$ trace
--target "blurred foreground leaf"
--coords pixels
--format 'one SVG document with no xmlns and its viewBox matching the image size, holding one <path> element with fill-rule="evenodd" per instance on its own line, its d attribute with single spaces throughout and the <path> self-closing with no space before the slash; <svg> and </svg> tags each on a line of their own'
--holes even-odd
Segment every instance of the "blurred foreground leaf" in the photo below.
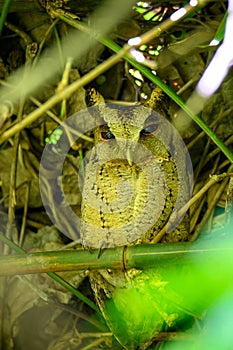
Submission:
<svg viewBox="0 0 233 350">
<path fill-rule="evenodd" d="M 200 343 L 199 349 L 228 349 L 228 347 L 212 347 L 208 345 L 213 343 L 211 336 L 212 332 L 216 331 L 217 325 L 220 321 L 216 307 L 219 300 L 225 301 L 225 294 L 233 293 L 232 259 L 230 258 L 230 254 L 226 251 L 225 255 L 208 258 L 202 255 L 191 258 L 193 260 L 181 259 L 177 265 L 171 264 L 164 264 L 156 268 L 147 269 L 140 271 L 133 269 L 129 271 L 130 275 L 135 274 L 135 276 L 129 276 L 129 282 L 123 287 L 117 288 L 114 292 L 111 299 L 106 299 L 102 307 L 102 311 L 109 326 L 115 336 L 125 349 L 147 349 L 150 344 L 157 338 L 160 332 L 181 331 L 186 331 L 193 328 L 196 320 L 201 320 L 205 312 L 213 307 L 213 309 L 207 319 L 208 330 L 205 338 L 200 336 L 200 332 L 196 342 L 196 336 L 195 331 L 191 340 L 189 349 L 196 349 L 196 345 L 192 348 L 192 343 L 195 339 L 195 343 Z M 179 348 L 175 343 L 169 345 L 169 349 L 174 349 L 187 349 L 187 344 L 182 341 Z M 233 344 L 233 340 L 227 326 L 226 330 L 228 342 L 231 341 L 231 347 Z M 228 313 L 228 317 L 232 324 L 233 318 L 233 314 Z M 231 309 L 233 303 L 231 300 Z"/>
</svg>

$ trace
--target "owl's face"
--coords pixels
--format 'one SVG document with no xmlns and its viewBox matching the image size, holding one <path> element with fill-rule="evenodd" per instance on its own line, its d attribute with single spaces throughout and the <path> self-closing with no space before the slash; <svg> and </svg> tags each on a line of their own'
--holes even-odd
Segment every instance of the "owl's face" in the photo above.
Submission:
<svg viewBox="0 0 233 350">
<path fill-rule="evenodd" d="M 105 105 L 104 114 L 100 113 L 102 118 L 98 118 L 98 126 L 95 131 L 95 144 L 97 145 L 101 143 L 103 152 L 106 153 L 110 152 L 116 158 L 124 158 L 139 164 L 142 161 L 149 161 L 150 156 L 156 157 L 160 157 L 166 153 L 168 153 L 163 141 L 166 136 L 166 145 L 170 135 L 168 128 L 168 123 L 164 123 L 164 118 L 157 113 L 148 108 L 141 106 L 123 106 Z"/>
</svg>

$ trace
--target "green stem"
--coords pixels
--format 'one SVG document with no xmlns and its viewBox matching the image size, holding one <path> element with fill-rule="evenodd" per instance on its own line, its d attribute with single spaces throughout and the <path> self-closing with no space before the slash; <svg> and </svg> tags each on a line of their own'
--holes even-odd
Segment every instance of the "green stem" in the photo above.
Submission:
<svg viewBox="0 0 233 350">
<path fill-rule="evenodd" d="M 76 290 L 58 276 L 53 274 L 52 271 L 56 271 L 95 270 L 108 269 L 119 270 L 135 268 L 139 269 L 154 268 L 161 266 L 187 263 L 202 259 L 203 262 L 213 258 L 219 259 L 226 258 L 226 262 L 230 267 L 233 263 L 233 253 L 232 240 L 228 239 L 211 239 L 211 246 L 210 240 L 181 243 L 134 245 L 134 246 L 110 248 L 103 250 L 100 257 L 98 248 L 91 252 L 83 249 L 78 250 L 52 251 L 29 253 L 27 254 L 4 236 L 0 234 L 0 240 L 7 244 L 22 254 L 16 255 L 0 256 L 0 276 L 9 275 L 23 274 L 42 273 L 47 272 L 52 277 L 72 292 Z M 86 297 L 78 295 L 81 300 Z"/>
<path fill-rule="evenodd" d="M 5 0 L 1 13 L 0 22 L 0 37 L 2 33 L 2 32 L 9 10 L 12 0 Z"/>
<path fill-rule="evenodd" d="M 60 59 L 61 70 L 65 69 L 64 68 L 64 62 L 62 49 L 61 45 L 61 41 L 57 30 L 56 26 L 53 28 L 56 41 L 58 51 L 59 61 Z"/>
</svg>

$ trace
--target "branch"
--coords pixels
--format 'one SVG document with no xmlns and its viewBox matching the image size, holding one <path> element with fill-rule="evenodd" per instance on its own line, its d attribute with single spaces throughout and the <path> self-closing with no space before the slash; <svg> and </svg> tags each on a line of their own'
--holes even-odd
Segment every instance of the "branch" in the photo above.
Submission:
<svg viewBox="0 0 233 350">
<path fill-rule="evenodd" d="M 113 269 L 122 269 L 139 268 L 137 269 L 152 268 L 172 264 L 189 263 L 198 257 L 204 264 L 205 258 L 207 262 L 213 258 L 220 259 L 225 258 L 228 269 L 233 263 L 233 246 L 229 239 L 224 242 L 218 239 L 209 241 L 202 242 L 198 241 L 191 243 L 190 242 L 184 243 L 136 245 L 127 247 L 120 247 L 103 250 L 99 258 L 99 250 L 90 251 L 81 249 L 77 250 L 57 251 L 29 253 L 27 254 L 0 233 L 0 240 L 5 243 L 10 245 L 14 250 L 23 252 L 25 254 L 5 256 L 0 256 L 0 276 L 37 273 L 82 270 Z"/>
</svg>

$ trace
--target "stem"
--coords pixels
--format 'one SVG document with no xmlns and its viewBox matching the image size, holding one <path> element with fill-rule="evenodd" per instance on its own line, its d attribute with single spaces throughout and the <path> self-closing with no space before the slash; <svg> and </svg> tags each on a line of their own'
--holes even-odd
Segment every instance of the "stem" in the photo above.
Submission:
<svg viewBox="0 0 233 350">
<path fill-rule="evenodd" d="M 1 13 L 0 22 L 0 37 L 2 33 L 2 32 L 9 10 L 12 0 L 5 0 L 3 6 Z"/>
<path fill-rule="evenodd" d="M 155 268 L 162 264 L 177 264 L 184 263 L 184 259 L 189 262 L 199 256 L 207 261 L 213 257 L 218 259 L 225 258 L 229 267 L 233 262 L 233 248 L 230 239 L 226 239 L 225 243 L 223 239 L 211 239 L 211 248 L 209 240 L 203 242 L 197 241 L 192 243 L 188 242 L 184 243 L 133 245 L 135 246 L 110 248 L 103 250 L 99 258 L 99 250 L 93 250 L 91 253 L 87 250 L 80 249 L 79 251 L 73 250 L 61 251 L 39 252 L 26 254 L 22 249 L 18 247 L 0 233 L 0 240 L 8 245 L 19 253 L 25 253 L 20 255 L 0 256 L 0 276 L 8 275 L 25 274 L 40 273 L 49 272 L 50 275 L 61 284 L 72 288 L 71 291 L 77 293 L 75 289 L 58 276 L 53 274 L 52 271 L 63 271 L 109 269 L 115 270 L 119 270 L 135 268 L 141 269 L 148 268 Z M 83 300 L 83 296 L 79 299 Z"/>
</svg>

